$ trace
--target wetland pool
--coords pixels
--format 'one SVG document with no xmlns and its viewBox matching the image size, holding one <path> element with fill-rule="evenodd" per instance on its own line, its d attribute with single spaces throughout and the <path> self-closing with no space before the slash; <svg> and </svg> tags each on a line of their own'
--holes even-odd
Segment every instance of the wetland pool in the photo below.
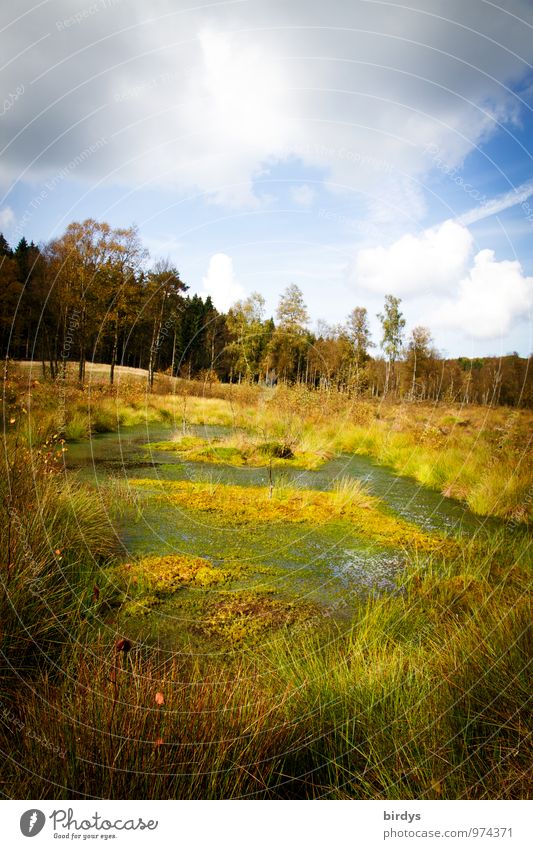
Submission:
<svg viewBox="0 0 533 849">
<path fill-rule="evenodd" d="M 203 512 L 167 502 L 143 492 L 139 496 L 141 509 L 125 509 L 114 522 L 125 562 L 151 556 L 166 557 L 180 555 L 202 557 L 231 577 L 211 588 L 187 586 L 144 611 L 135 605 L 129 607 L 128 626 L 135 637 L 155 641 L 164 646 L 201 651 L 206 642 L 195 625 L 216 598 L 224 604 L 232 593 L 244 598 L 280 599 L 288 604 L 313 605 L 331 612 L 338 622 L 348 622 L 363 598 L 383 592 L 397 592 L 407 552 L 368 539 L 347 522 L 333 521 L 322 524 L 291 523 L 283 520 L 239 525 L 220 522 L 216 512 Z M 154 480 L 154 484 L 183 481 L 247 487 L 269 486 L 269 468 L 184 461 L 176 452 L 150 449 L 146 444 L 169 440 L 177 429 L 166 424 L 122 428 L 118 433 L 95 435 L 89 440 L 68 444 L 66 468 L 99 488 L 117 480 L 125 492 L 136 493 L 135 479 Z M 475 535 L 487 527 L 501 524 L 472 514 L 465 506 L 371 461 L 362 455 L 340 455 L 313 471 L 274 467 L 274 481 L 290 482 L 302 489 L 328 492 L 341 477 L 361 480 L 370 493 L 380 499 L 388 513 L 407 521 L 427 533 Z M 229 434 L 229 429 L 203 425 L 187 427 L 187 434 L 210 439 Z"/>
</svg>

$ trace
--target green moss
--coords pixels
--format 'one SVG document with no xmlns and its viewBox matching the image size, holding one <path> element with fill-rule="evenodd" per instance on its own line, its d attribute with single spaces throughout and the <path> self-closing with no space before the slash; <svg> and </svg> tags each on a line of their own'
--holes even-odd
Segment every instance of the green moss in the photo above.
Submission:
<svg viewBox="0 0 533 849">
<path fill-rule="evenodd" d="M 316 524 L 341 521 L 351 524 L 361 536 L 387 546 L 418 548 L 428 550 L 453 549 L 454 541 L 438 535 L 426 533 L 410 523 L 385 512 L 378 499 L 366 494 L 363 500 L 360 494 L 352 500 L 344 493 L 284 488 L 279 490 L 274 488 L 271 498 L 268 488 L 178 481 L 131 480 L 131 484 L 145 490 L 150 490 L 164 501 L 202 512 L 215 514 L 218 522 L 231 526 L 282 522 Z"/>
<path fill-rule="evenodd" d="M 226 650 L 242 644 L 250 644 L 268 633 L 311 620 L 315 621 L 323 612 L 318 605 L 279 598 L 274 590 L 262 585 L 261 589 L 232 589 L 230 585 L 239 579 L 246 570 L 240 563 L 221 569 L 202 558 L 185 555 L 147 557 L 136 563 L 123 564 L 114 572 L 114 581 L 122 587 L 119 616 L 121 621 L 138 630 L 146 638 L 162 639 L 173 645 L 190 645 L 194 640 L 199 650 L 206 650 L 214 644 Z M 156 607 L 162 607 L 169 615 L 164 622 L 149 618 Z"/>
<path fill-rule="evenodd" d="M 224 569 L 214 566 L 207 559 L 186 555 L 171 555 L 167 556 L 147 556 L 135 564 L 124 564 L 118 568 L 118 575 L 131 587 L 140 586 L 144 592 L 159 594 L 166 594 L 175 592 L 183 587 L 199 587 L 204 588 L 223 583 L 236 576 L 238 568 Z"/>
<path fill-rule="evenodd" d="M 169 451 L 177 453 L 190 462 L 199 462 L 237 466 L 244 465 L 262 467 L 270 463 L 277 467 L 289 467 L 310 470 L 320 467 L 326 460 L 328 455 L 319 452 L 301 451 L 294 453 L 289 446 L 281 442 L 269 441 L 270 442 L 258 441 L 250 437 L 237 436 L 229 439 L 203 439 L 199 437 L 186 436 L 175 440 L 148 443 L 146 448 L 151 451 Z"/>
<path fill-rule="evenodd" d="M 118 601 L 121 605 L 122 614 L 128 616 L 146 615 L 155 607 L 182 590 L 190 588 L 205 590 L 225 584 L 237 578 L 241 572 L 241 566 L 237 564 L 225 569 L 215 566 L 203 558 L 187 555 L 172 555 L 168 556 L 152 556 L 146 557 L 137 562 L 121 564 L 110 574 L 111 582 L 118 591 Z"/>
<path fill-rule="evenodd" d="M 244 591 L 229 595 L 212 603 L 207 607 L 204 618 L 197 626 L 202 632 L 220 642 L 231 645 L 254 641 L 270 632 L 316 619 L 321 609 L 314 605 L 294 602 L 274 597 L 268 593 Z"/>
<path fill-rule="evenodd" d="M 210 448 L 207 448 L 205 453 L 206 459 L 221 463 L 233 465 L 242 465 L 246 463 L 246 456 L 238 449 L 231 446 L 215 445 Z M 189 459 L 195 459 L 193 457 Z"/>
</svg>

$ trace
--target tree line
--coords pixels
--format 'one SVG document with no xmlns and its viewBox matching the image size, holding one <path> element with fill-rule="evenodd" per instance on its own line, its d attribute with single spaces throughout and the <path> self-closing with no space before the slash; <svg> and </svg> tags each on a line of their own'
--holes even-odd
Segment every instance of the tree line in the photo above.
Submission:
<svg viewBox="0 0 533 849">
<path fill-rule="evenodd" d="M 91 219 L 70 224 L 62 236 L 38 247 L 22 238 L 13 249 L 0 233 L 0 349 L 3 358 L 40 360 L 44 375 L 56 380 L 64 376 L 69 362 L 76 363 L 78 381 L 84 382 L 87 361 L 109 363 L 109 380 L 113 384 L 117 364 L 146 369 L 150 388 L 157 371 L 180 377 L 231 382 L 302 383 L 315 388 L 336 389 L 357 395 L 432 401 L 533 406 L 532 362 L 514 353 L 502 358 L 442 358 L 436 349 L 428 328 L 417 326 L 407 333 L 400 299 L 388 294 L 379 315 L 381 334 L 377 344 L 371 338 L 367 308 L 356 305 L 343 324 L 330 325 L 320 320 L 315 331 L 309 330 L 309 316 L 301 290 L 293 283 L 281 294 L 275 318 L 266 316 L 264 296 L 256 292 L 233 305 L 226 314 L 216 311 L 210 297 L 191 296 L 177 268 L 167 259 L 150 263 L 137 228 L 112 228 L 109 224 Z"/>
</svg>

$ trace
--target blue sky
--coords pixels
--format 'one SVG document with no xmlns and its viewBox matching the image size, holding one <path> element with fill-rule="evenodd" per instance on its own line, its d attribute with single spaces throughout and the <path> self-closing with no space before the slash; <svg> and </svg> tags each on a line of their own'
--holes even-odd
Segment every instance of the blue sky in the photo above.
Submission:
<svg viewBox="0 0 533 849">
<path fill-rule="evenodd" d="M 533 8 L 529 0 L 510 0 L 501 6 L 488 0 L 411 0 L 410 5 L 382 0 L 332 0 L 328 5 L 310 0 L 247 0 L 206 4 L 157 0 L 148 7 L 139 0 L 97 0 L 91 3 L 48 0 L 39 4 L 4 4 L 0 25 L 4 57 L 0 185 L 0 229 L 12 243 L 21 235 L 43 242 L 61 233 L 69 221 L 92 217 L 125 227 L 136 222 L 153 258 L 170 256 L 193 292 L 210 293 L 221 310 L 257 289 L 264 294 L 271 314 L 283 289 L 292 281 L 302 288 L 312 319 L 340 324 L 355 305 L 367 305 L 378 340 L 377 313 L 388 291 L 401 297 L 408 325 L 428 324 L 439 349 L 450 355 L 528 354 L 533 350 L 531 314 L 533 275 L 533 171 L 531 159 L 533 74 Z"/>
</svg>

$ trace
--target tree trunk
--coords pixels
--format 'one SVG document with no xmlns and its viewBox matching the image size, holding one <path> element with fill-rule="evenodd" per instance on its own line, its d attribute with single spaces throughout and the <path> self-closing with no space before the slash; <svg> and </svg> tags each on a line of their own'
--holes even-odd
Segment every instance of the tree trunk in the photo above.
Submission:
<svg viewBox="0 0 533 849">
<path fill-rule="evenodd" d="M 118 313 L 115 319 L 115 325 L 113 342 L 111 359 L 110 370 L 110 384 L 113 385 L 114 383 L 114 379 L 115 367 L 117 359 L 118 347 L 118 338 L 119 334 L 118 319 Z"/>
</svg>

